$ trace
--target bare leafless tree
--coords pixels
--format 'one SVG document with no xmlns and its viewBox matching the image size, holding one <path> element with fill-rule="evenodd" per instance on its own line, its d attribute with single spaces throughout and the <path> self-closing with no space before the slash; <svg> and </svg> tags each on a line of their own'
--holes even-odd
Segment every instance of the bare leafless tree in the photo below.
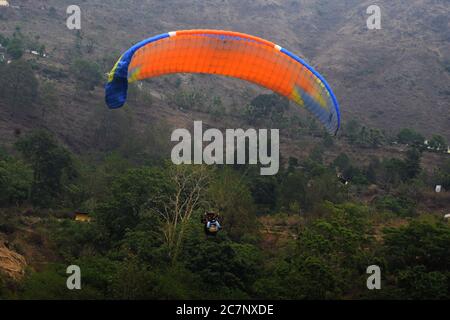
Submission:
<svg viewBox="0 0 450 320">
<path fill-rule="evenodd" d="M 155 205 L 152 210 L 156 211 L 163 219 L 164 223 L 163 231 L 166 243 L 168 247 L 170 256 L 173 262 L 175 262 L 179 253 L 186 228 L 194 212 L 206 204 L 204 197 L 205 189 L 207 188 L 210 176 L 209 171 L 205 166 L 200 166 L 174 165 L 169 168 L 169 176 L 174 185 L 174 192 L 168 196 L 166 195 L 152 199 Z"/>
</svg>

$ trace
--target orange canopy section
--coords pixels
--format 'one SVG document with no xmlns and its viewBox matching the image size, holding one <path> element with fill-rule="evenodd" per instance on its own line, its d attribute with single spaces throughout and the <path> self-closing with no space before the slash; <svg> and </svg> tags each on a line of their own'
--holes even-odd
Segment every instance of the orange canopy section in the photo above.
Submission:
<svg viewBox="0 0 450 320">
<path fill-rule="evenodd" d="M 215 74 L 238 78 L 258 84 L 286 97 L 311 111 L 325 126 L 331 133 L 336 133 L 339 128 L 340 118 L 337 100 L 323 77 L 301 59 L 283 48 L 271 42 L 257 37 L 235 32 L 212 30 L 184 30 L 161 35 L 144 41 L 129 49 L 121 58 L 111 72 L 109 82 L 107 86 L 107 103 L 112 109 L 122 106 L 126 99 L 121 91 L 122 87 L 126 83 L 173 73 L 198 73 Z"/>
</svg>

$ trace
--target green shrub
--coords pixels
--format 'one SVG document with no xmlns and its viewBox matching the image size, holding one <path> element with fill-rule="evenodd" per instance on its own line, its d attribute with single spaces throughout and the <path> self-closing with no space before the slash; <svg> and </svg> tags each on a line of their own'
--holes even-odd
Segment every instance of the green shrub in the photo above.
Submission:
<svg viewBox="0 0 450 320">
<path fill-rule="evenodd" d="M 29 167 L 22 162 L 11 158 L 0 160 L 0 206 L 19 205 L 28 199 L 32 184 L 33 173 L 30 167 Z"/>
<path fill-rule="evenodd" d="M 4 103 L 12 108 L 14 112 L 27 111 L 31 107 L 38 97 L 38 81 L 32 68 L 29 62 L 22 60 L 18 60 L 6 65 L 0 65 L 0 71 L 1 75 L 0 80 L 0 94 Z"/>
<path fill-rule="evenodd" d="M 387 210 L 392 212 L 401 217 L 413 216 L 415 213 L 414 207 L 414 203 L 410 200 L 403 198 L 397 197 L 392 195 L 388 195 L 378 199 L 376 202 L 376 208 L 380 210 Z"/>
<path fill-rule="evenodd" d="M 77 81 L 78 87 L 84 90 L 90 91 L 94 90 L 97 85 L 101 82 L 102 78 L 102 74 L 99 66 L 97 63 L 81 59 L 76 59 L 71 66 L 71 70 Z"/>
</svg>

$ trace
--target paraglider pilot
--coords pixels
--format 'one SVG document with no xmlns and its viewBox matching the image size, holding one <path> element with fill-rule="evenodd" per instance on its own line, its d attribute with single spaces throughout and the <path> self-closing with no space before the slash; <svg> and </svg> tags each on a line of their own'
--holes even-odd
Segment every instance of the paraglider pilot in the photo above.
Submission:
<svg viewBox="0 0 450 320">
<path fill-rule="evenodd" d="M 216 236 L 216 235 L 222 228 L 217 216 L 214 212 L 208 212 L 203 216 L 201 221 L 204 225 L 204 230 L 206 235 L 209 236 Z"/>
</svg>

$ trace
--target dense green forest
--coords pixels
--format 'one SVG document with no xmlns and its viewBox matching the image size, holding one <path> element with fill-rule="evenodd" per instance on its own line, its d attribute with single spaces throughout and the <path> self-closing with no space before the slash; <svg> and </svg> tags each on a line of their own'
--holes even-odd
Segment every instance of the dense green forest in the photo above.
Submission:
<svg viewBox="0 0 450 320">
<path fill-rule="evenodd" d="M 450 227 L 440 215 L 418 209 L 420 202 L 427 197 L 430 181 L 442 181 L 444 188 L 450 188 L 450 162 L 438 169 L 432 178 L 421 173 L 420 163 L 421 151 L 415 148 L 409 150 L 404 160 L 396 159 L 375 160 L 367 167 L 358 167 L 343 153 L 330 165 L 323 164 L 315 153 L 303 161 L 293 159 L 276 177 L 262 177 L 256 167 L 235 167 L 175 166 L 156 158 L 148 163 L 126 158 L 118 152 L 106 154 L 100 159 L 87 159 L 73 154 L 61 145 L 47 131 L 36 131 L 18 139 L 11 153 L 2 152 L 0 159 L 1 220 L 0 233 L 12 234 L 29 223 L 30 217 L 40 217 L 32 226 L 39 232 L 29 239 L 38 248 L 46 243 L 55 253 L 54 260 L 36 270 L 29 270 L 22 281 L 13 281 L 1 276 L 0 293 L 3 298 L 86 299 L 186 299 L 242 298 L 309 299 L 374 298 L 449 299 Z M 199 217 L 210 208 L 219 209 L 225 230 L 215 238 L 206 240 Z M 383 290 L 369 291 L 366 287 L 366 268 L 374 263 L 383 269 Z M 66 267 L 73 264 L 82 267 L 83 290 L 66 290 Z M 262 217 L 268 218 L 286 232 L 283 242 L 271 243 L 262 225 Z M 358 201 L 358 195 L 374 183 L 384 188 L 370 204 Z M 78 209 L 92 213 L 93 221 L 86 223 L 75 222 L 63 213 Z M 351 182 L 345 186 L 336 176 L 335 167 L 340 168 Z M 27 216 L 18 213 L 24 207 L 33 208 Z M 449 201 L 437 198 L 433 201 Z"/>
<path fill-rule="evenodd" d="M 39 64 L 37 60 L 24 58 L 25 48 L 35 48 L 42 56 L 45 51 L 38 38 L 29 40 L 18 28 L 11 38 L 0 36 L 0 42 L 6 49 L 7 59 L 0 62 L 0 94 L 2 106 L 15 117 L 33 116 L 36 128 L 27 132 L 15 131 L 14 145 L 0 144 L 0 235 L 11 250 L 25 256 L 43 255 L 39 262 L 29 264 L 23 277 L 15 280 L 0 272 L 0 298 L 5 299 L 450 299 L 450 226 L 443 216 L 450 207 L 450 162 L 445 139 L 437 134 L 424 143 L 426 137 L 411 129 L 401 129 L 394 137 L 376 128 L 369 128 L 353 120 L 347 122 L 339 139 L 331 138 L 310 118 L 291 117 L 288 113 L 289 103 L 273 94 L 260 94 L 240 110 L 237 116 L 251 126 L 278 127 L 284 135 L 302 145 L 306 139 L 314 141 L 314 146 L 305 158 L 286 157 L 277 176 L 260 176 L 258 166 L 176 166 L 166 160 L 170 144 L 162 137 L 170 130 L 165 123 L 154 123 L 139 134 L 133 123 L 133 106 L 152 104 L 152 97 L 136 87 L 132 87 L 130 107 L 118 112 L 106 112 L 100 105 L 92 119 L 93 135 L 88 139 L 89 147 L 81 152 L 72 151 L 56 134 L 45 128 L 59 99 L 57 82 L 69 76 Z M 219 97 L 181 88 L 166 98 L 170 105 L 185 112 L 194 111 L 208 113 L 218 118 L 229 116 L 230 112 Z M 75 85 L 75 95 L 91 95 L 102 81 L 103 62 L 84 59 L 82 54 L 70 60 L 70 79 Z M 208 210 L 218 211 L 224 228 L 215 238 L 205 238 L 201 217 Z M 334 147 L 337 140 L 348 149 L 380 151 L 366 163 L 354 159 L 342 151 L 331 159 L 326 150 Z M 79 265 L 82 271 L 82 290 L 68 290 L 66 268 L 70 265 Z M 376 264 L 382 269 L 382 290 L 368 290 L 366 268 Z M 425 171 L 421 159 L 430 152 L 445 160 Z M 401 144 L 405 149 L 401 157 L 383 156 L 383 147 Z M 76 222 L 71 215 L 76 210 L 90 213 L 91 222 Z M 436 185 L 442 185 L 442 193 L 433 192 Z"/>
</svg>

